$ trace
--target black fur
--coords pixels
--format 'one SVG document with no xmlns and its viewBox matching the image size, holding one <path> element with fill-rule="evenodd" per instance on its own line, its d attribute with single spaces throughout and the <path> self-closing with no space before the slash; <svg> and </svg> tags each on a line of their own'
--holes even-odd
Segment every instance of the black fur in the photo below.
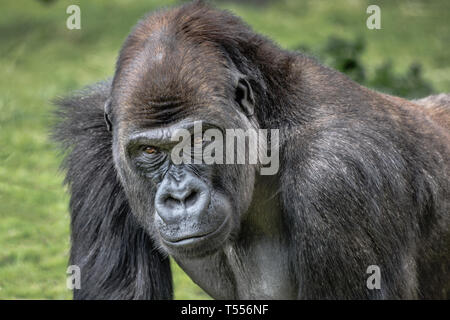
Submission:
<svg viewBox="0 0 450 320">
<path fill-rule="evenodd" d="M 57 101 L 60 108 L 57 115 L 61 121 L 55 131 L 55 137 L 69 153 L 63 166 L 67 171 L 66 180 L 71 192 L 70 208 L 71 212 L 71 246 L 70 264 L 79 266 L 81 271 L 81 290 L 74 290 L 74 299 L 172 299 L 172 281 L 168 257 L 157 251 L 150 237 L 135 222 L 116 173 L 112 159 L 111 141 L 111 133 L 107 131 L 104 120 L 104 104 L 110 92 L 110 82 L 102 82 L 88 88 L 68 98 Z"/>
<path fill-rule="evenodd" d="M 161 19 L 174 29 L 178 41 L 181 37 L 188 47 L 194 40 L 212 44 L 227 60 L 221 64 L 230 63 L 244 75 L 254 90 L 255 108 L 253 118 L 260 128 L 280 128 L 280 168 L 272 187 L 275 194 L 268 198 L 279 206 L 283 227 L 282 237 L 289 253 L 290 274 L 297 289 L 295 298 L 450 298 L 450 240 L 449 221 L 450 177 L 448 120 L 449 107 L 439 106 L 439 117 L 434 115 L 432 107 L 426 110 L 415 103 L 378 93 L 359 86 L 343 75 L 299 54 L 282 50 L 266 39 L 254 33 L 237 18 L 228 13 L 214 10 L 200 3 L 193 3 L 180 8 L 171 22 Z M 156 245 L 134 219 L 114 166 L 111 147 L 112 136 L 105 125 L 103 107 L 110 94 L 110 83 L 106 81 L 59 102 L 61 120 L 55 135 L 70 152 L 65 162 L 68 183 L 71 189 L 72 237 L 71 264 L 80 265 L 82 273 L 82 289 L 75 292 L 75 298 L 139 298 L 166 299 L 173 295 L 168 259 L 155 249 Z M 123 68 L 141 49 L 140 45 L 152 16 L 139 24 L 122 48 L 114 81 L 117 98 L 127 92 L 129 83 L 138 84 L 141 78 L 136 75 L 121 84 Z M 367 290 L 365 269 L 372 264 L 382 267 L 382 290 Z M 229 81 L 225 75 L 215 74 L 217 89 Z M 141 121 L 142 113 L 129 111 L 127 121 Z M 200 76 L 196 81 L 211 79 L 199 64 Z M 214 57 L 204 55 L 202 62 L 219 64 Z M 244 225 L 241 230 L 252 230 L 252 226 Z M 249 235 L 241 233 L 234 242 Z M 208 115 L 221 113 L 210 109 Z M 262 187 L 255 184 L 255 193 Z"/>
</svg>

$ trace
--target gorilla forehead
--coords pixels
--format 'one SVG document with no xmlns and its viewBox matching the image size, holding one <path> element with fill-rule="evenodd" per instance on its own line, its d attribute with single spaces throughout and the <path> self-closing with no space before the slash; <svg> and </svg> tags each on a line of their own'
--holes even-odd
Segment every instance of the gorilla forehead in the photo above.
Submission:
<svg viewBox="0 0 450 320">
<path fill-rule="evenodd" d="M 162 112 L 179 112 L 183 109 L 214 105 L 215 100 L 228 97 L 232 89 L 230 85 L 233 81 L 230 69 L 230 63 L 223 52 L 215 45 L 207 41 L 196 41 L 185 37 L 177 31 L 175 22 L 170 22 L 166 19 L 148 29 L 146 23 L 141 23 L 128 38 L 120 54 L 114 79 L 112 95 L 116 105 L 120 106 L 121 113 L 138 116 L 136 118 L 154 118 Z"/>
</svg>

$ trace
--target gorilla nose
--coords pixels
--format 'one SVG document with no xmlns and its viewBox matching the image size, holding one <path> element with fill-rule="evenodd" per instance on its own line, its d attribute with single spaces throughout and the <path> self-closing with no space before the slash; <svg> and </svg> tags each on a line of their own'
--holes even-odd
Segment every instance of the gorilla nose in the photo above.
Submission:
<svg viewBox="0 0 450 320">
<path fill-rule="evenodd" d="M 210 199 L 210 194 L 209 189 L 205 183 L 199 179 L 194 177 L 185 177 L 182 181 L 171 179 L 164 180 L 158 189 L 155 200 L 155 207 L 157 212 L 160 217 L 167 225 L 179 223 L 183 219 L 195 218 L 201 215 L 206 210 L 209 205 Z"/>
</svg>

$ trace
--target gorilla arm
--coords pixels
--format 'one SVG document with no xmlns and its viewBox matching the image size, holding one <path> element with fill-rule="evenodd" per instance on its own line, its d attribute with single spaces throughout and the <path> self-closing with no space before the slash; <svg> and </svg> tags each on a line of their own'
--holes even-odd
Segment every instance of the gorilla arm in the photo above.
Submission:
<svg viewBox="0 0 450 320">
<path fill-rule="evenodd" d="M 295 270 L 299 285 L 298 299 L 391 299 L 416 297 L 416 289 L 414 264 L 409 264 L 415 255 L 414 235 L 410 232 L 418 224 L 414 208 L 409 205 L 411 196 L 405 178 L 408 169 L 401 157 L 397 157 L 393 149 L 388 149 L 389 144 L 376 132 L 368 133 L 368 126 L 360 127 L 366 133 L 363 137 L 356 127 L 349 131 L 343 129 L 351 124 L 327 124 L 310 132 L 291 134 L 282 156 L 281 185 L 284 216 L 290 227 L 291 251 L 297 261 Z M 366 272 L 369 265 L 378 265 L 381 270 L 381 289 L 369 290 L 365 284 L 369 276 Z M 373 139 L 380 139 L 376 144 Z"/>
<path fill-rule="evenodd" d="M 172 299 L 172 280 L 168 256 L 163 255 L 158 251 L 150 237 L 138 225 L 132 215 L 126 198 L 116 174 L 113 162 L 112 149 L 112 135 L 108 131 L 104 121 L 104 104 L 110 92 L 110 82 L 101 82 L 73 95 L 56 102 L 59 107 L 56 113 L 59 120 L 53 136 L 68 152 L 63 165 L 67 172 L 65 183 L 69 186 L 71 197 L 70 201 L 71 221 L 71 245 L 70 264 L 79 266 L 81 271 L 81 289 L 74 289 L 74 299 Z"/>
</svg>

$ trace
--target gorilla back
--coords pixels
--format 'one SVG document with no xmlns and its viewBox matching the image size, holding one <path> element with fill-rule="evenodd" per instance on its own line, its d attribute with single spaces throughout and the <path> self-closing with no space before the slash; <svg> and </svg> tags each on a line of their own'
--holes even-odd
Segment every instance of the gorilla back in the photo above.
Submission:
<svg viewBox="0 0 450 320">
<path fill-rule="evenodd" d="M 342 74 L 298 53 L 286 51 L 254 32 L 238 18 L 227 12 L 216 10 L 199 1 L 179 7 L 152 13 L 137 24 L 122 47 L 113 79 L 90 87 L 58 102 L 60 121 L 54 134 L 68 152 L 64 165 L 71 194 L 71 264 L 80 266 L 82 279 L 81 289 L 74 291 L 74 297 L 82 299 L 168 299 L 172 297 L 172 283 L 168 257 L 172 256 L 197 284 L 214 298 L 337 299 L 449 298 L 450 288 L 450 172 L 450 96 L 440 95 L 413 102 L 369 90 L 355 83 Z M 261 164 L 185 163 L 175 164 L 171 156 L 176 143 L 171 139 L 180 128 L 191 132 L 198 120 L 206 127 L 225 133 L 227 129 L 279 129 L 279 171 L 273 175 L 261 175 Z M 380 269 L 377 286 L 368 286 L 368 268 L 374 265 Z M 206 148 L 212 141 L 193 138 Z"/>
</svg>

